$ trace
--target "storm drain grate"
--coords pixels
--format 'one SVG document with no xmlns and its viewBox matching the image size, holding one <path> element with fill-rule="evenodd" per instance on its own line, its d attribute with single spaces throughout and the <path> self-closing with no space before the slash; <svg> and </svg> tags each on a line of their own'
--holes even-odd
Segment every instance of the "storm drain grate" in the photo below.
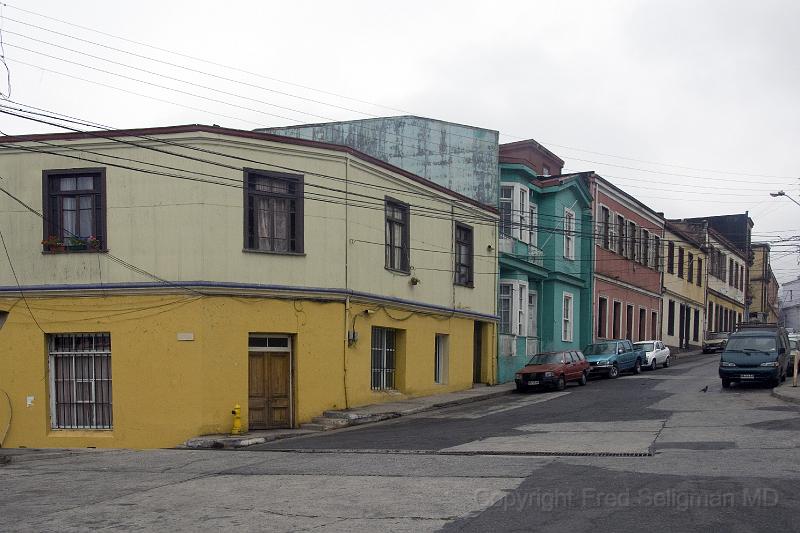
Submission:
<svg viewBox="0 0 800 533">
<path fill-rule="evenodd" d="M 651 457 L 655 454 L 651 451 L 643 452 L 567 452 L 545 451 L 467 451 L 425 450 L 379 449 L 322 449 L 300 448 L 294 449 L 288 448 L 258 450 L 262 451 L 288 453 L 343 454 L 393 454 L 416 455 L 478 456 L 514 456 L 591 457 Z"/>
</svg>

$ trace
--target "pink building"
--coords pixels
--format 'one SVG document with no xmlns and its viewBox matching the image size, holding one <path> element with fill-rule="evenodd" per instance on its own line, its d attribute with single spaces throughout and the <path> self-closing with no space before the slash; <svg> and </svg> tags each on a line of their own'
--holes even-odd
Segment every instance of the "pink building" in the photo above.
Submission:
<svg viewBox="0 0 800 533">
<path fill-rule="evenodd" d="M 593 215 L 595 222 L 594 286 L 593 291 L 594 339 L 629 339 L 634 341 L 660 338 L 662 296 L 661 250 L 665 221 L 662 214 L 654 211 L 635 198 L 596 174 L 592 174 L 589 179 L 593 203 Z"/>
</svg>

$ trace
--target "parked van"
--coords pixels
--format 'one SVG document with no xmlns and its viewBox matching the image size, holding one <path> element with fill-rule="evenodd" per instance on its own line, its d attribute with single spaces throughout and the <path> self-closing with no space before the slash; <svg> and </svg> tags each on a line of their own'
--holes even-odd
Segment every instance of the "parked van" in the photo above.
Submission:
<svg viewBox="0 0 800 533">
<path fill-rule="evenodd" d="M 789 341 L 785 329 L 773 324 L 740 324 L 735 332 L 731 334 L 721 355 L 719 367 L 719 374 L 724 388 L 730 387 L 731 383 L 756 382 L 777 386 L 786 379 L 787 362 L 789 351 Z"/>
</svg>

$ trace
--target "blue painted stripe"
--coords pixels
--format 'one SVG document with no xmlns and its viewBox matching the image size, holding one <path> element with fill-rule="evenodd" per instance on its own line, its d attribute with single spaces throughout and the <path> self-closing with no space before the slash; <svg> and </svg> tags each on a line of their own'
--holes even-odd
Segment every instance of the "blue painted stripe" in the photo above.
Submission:
<svg viewBox="0 0 800 533">
<path fill-rule="evenodd" d="M 14 286 L 0 286 L 0 294 L 17 293 L 34 293 L 38 292 L 131 289 L 207 288 L 255 290 L 266 290 L 299 293 L 303 294 L 318 293 L 342 296 L 358 297 L 373 300 L 412 306 L 449 314 L 454 313 L 494 321 L 499 321 L 499 317 L 494 315 L 481 313 L 464 309 L 459 309 L 375 294 L 349 289 L 314 287 L 305 287 L 224 282 L 192 281 L 190 282 L 172 282 L 168 284 L 145 282 L 121 283 L 89 284 L 34 285 L 20 287 Z"/>
</svg>

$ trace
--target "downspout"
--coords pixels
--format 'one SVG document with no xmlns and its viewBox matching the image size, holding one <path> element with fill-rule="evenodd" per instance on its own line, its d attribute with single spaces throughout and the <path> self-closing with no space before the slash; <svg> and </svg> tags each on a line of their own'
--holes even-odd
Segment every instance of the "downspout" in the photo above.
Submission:
<svg viewBox="0 0 800 533">
<path fill-rule="evenodd" d="M 349 211 L 348 197 L 349 187 L 349 165 L 350 161 L 349 154 L 345 154 L 345 202 L 344 206 L 345 212 L 345 254 L 344 269 L 346 298 L 343 315 L 344 327 L 343 350 L 343 388 L 345 404 L 345 408 L 349 408 L 348 386 L 347 379 L 347 356 L 349 348 L 349 318 L 351 307 L 349 288 L 349 248 L 350 244 L 349 235 L 349 219 L 348 215 Z"/>
</svg>

